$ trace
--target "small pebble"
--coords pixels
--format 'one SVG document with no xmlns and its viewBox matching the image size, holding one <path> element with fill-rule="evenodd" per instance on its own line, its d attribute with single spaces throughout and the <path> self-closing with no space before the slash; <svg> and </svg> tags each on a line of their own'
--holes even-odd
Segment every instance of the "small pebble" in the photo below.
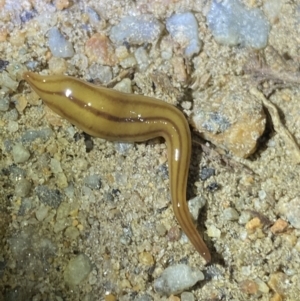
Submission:
<svg viewBox="0 0 300 301">
<path fill-rule="evenodd" d="M 8 72 L 4 71 L 0 72 L 0 87 L 4 88 L 4 87 L 9 89 L 13 91 L 16 91 L 19 85 L 17 81 L 13 80 L 10 76 Z"/>
<path fill-rule="evenodd" d="M 17 109 L 13 108 L 15 109 L 12 109 L 4 114 L 4 119 L 11 121 L 15 121 L 14 122 L 18 120 L 18 116 L 19 116 Z"/>
<path fill-rule="evenodd" d="M 180 297 L 181 297 L 181 301 L 195 301 L 195 299 L 194 295 L 190 292 L 183 292 Z"/>
<path fill-rule="evenodd" d="M 154 287 L 157 293 L 161 293 L 166 295 L 177 294 L 181 293 L 183 291 L 188 289 L 193 286 L 199 281 L 204 280 L 204 274 L 199 270 L 192 270 L 188 265 L 182 264 L 176 264 L 178 265 L 171 266 L 165 269 L 159 278 L 154 281 Z"/>
<path fill-rule="evenodd" d="M 256 229 L 258 229 L 262 228 L 263 225 L 261 221 L 258 217 L 255 217 L 248 222 L 247 223 L 245 227 L 246 227 L 247 231 L 249 234 L 254 233 Z"/>
<path fill-rule="evenodd" d="M 65 236 L 71 240 L 76 240 L 79 236 L 80 235 L 79 231 L 76 227 L 72 226 L 70 226 L 66 228 L 65 232 Z"/>
<path fill-rule="evenodd" d="M 111 67 L 102 65 L 97 63 L 93 63 L 89 68 L 88 67 L 87 74 L 92 80 L 99 79 L 100 82 L 104 84 L 109 82 L 111 81 L 113 76 L 112 73 Z"/>
<path fill-rule="evenodd" d="M 15 163 L 22 163 L 26 162 L 29 158 L 30 157 L 30 153 L 21 143 L 17 144 L 13 147 L 12 152 L 13 158 Z"/>
<path fill-rule="evenodd" d="M 250 295 L 254 295 L 257 294 L 258 291 L 258 287 L 257 283 L 252 280 L 247 279 L 239 283 L 239 286 L 242 292 Z"/>
<path fill-rule="evenodd" d="M 71 204 L 66 202 L 62 202 L 57 209 L 56 219 L 59 220 L 64 218 L 68 216 L 71 210 Z"/>
<path fill-rule="evenodd" d="M 239 213 L 233 208 L 227 208 L 223 210 L 223 215 L 224 219 L 229 221 L 238 220 L 239 218 Z"/>
<path fill-rule="evenodd" d="M 58 208 L 63 199 L 63 197 L 61 193 L 58 189 L 51 189 L 44 185 L 39 185 L 35 189 L 40 201 L 45 204 L 53 208 Z"/>
<path fill-rule="evenodd" d="M 124 93 L 132 93 L 132 89 L 131 80 L 127 78 L 125 78 L 114 86 L 114 89 Z M 131 144 L 132 146 L 132 143 L 125 143 L 127 144 Z M 123 144 L 125 144 L 124 142 Z"/>
<path fill-rule="evenodd" d="M 53 131 L 49 128 L 44 128 L 46 129 L 36 130 L 29 130 L 25 132 L 21 138 L 21 141 L 24 142 L 32 142 L 37 139 L 39 138 L 45 141 L 49 140 L 52 135 L 53 135 Z"/>
<path fill-rule="evenodd" d="M 279 203 L 278 206 L 278 210 L 281 214 L 285 215 L 290 224 L 297 229 L 300 229 L 300 205 L 299 207 L 300 201 L 300 197 L 297 196 L 297 197 L 293 199 L 286 203 Z"/>
<path fill-rule="evenodd" d="M 190 57 L 199 53 L 201 48 L 201 43 L 198 36 L 198 24 L 196 19 L 194 15 L 190 12 L 180 13 L 172 15 L 171 17 L 167 19 L 166 24 L 167 29 L 171 35 L 174 40 L 182 46 L 185 50 L 185 56 Z"/>
<path fill-rule="evenodd" d="M 9 107 L 9 99 L 7 98 L 0 98 L 0 111 L 4 112 L 8 111 Z"/>
<path fill-rule="evenodd" d="M 212 225 L 208 227 L 207 230 L 207 234 L 209 237 L 220 238 L 221 234 L 221 232 L 216 226 Z"/>
<path fill-rule="evenodd" d="M 217 42 L 227 45 L 235 45 L 240 44 L 258 49 L 264 48 L 267 44 L 270 28 L 269 24 L 261 10 L 256 8 L 252 9 L 247 9 L 243 3 L 238 0 L 222 1 L 221 2 L 214 0 L 212 3 L 210 10 L 207 16 L 207 20 L 208 26 Z"/>
<path fill-rule="evenodd" d="M 97 63 L 103 65 L 114 66 L 118 61 L 117 57 L 116 57 L 114 48 L 110 41 L 106 35 L 102 33 L 95 33 L 92 37 L 88 39 L 85 45 L 85 53 L 89 59 L 90 64 L 91 63 Z"/>
<path fill-rule="evenodd" d="M 192 199 L 188 201 L 188 204 L 189 210 L 194 221 L 197 221 L 199 214 L 200 210 L 204 207 L 206 203 L 206 199 L 201 196 L 197 196 Z"/>
<path fill-rule="evenodd" d="M 134 143 L 124 142 L 116 142 L 114 145 L 116 151 L 123 155 L 127 155 L 129 151 L 130 150 L 134 148 Z"/>
<path fill-rule="evenodd" d="M 277 219 L 273 226 L 270 229 L 273 234 L 276 234 L 284 232 L 288 227 L 288 223 L 285 221 L 279 218 L 280 219 Z"/>
<path fill-rule="evenodd" d="M 54 27 L 49 30 L 48 35 L 49 43 L 49 47 L 53 56 L 63 58 L 69 58 L 73 56 L 74 55 L 74 51 L 72 43 L 65 39 L 65 38 L 59 30 L 58 28 Z"/>
<path fill-rule="evenodd" d="M 283 297 L 283 296 L 287 295 L 290 288 L 290 282 L 286 274 L 285 274 L 281 272 L 277 272 L 270 275 L 269 278 L 268 284 L 271 289 Z"/>
<path fill-rule="evenodd" d="M 200 173 L 200 178 L 203 182 L 204 181 L 215 175 L 215 170 L 214 168 L 210 168 L 210 167 L 205 166 L 201 168 Z"/>
<path fill-rule="evenodd" d="M 42 221 L 47 217 L 48 213 L 48 207 L 46 206 L 42 203 L 38 209 L 36 210 L 35 214 L 38 221 Z"/>
<path fill-rule="evenodd" d="M 15 195 L 18 197 L 25 197 L 30 193 L 31 187 L 31 182 L 29 180 L 25 179 L 22 179 L 16 183 L 15 190 Z"/>
<path fill-rule="evenodd" d="M 101 179 L 100 175 L 94 174 L 96 175 L 90 175 L 84 178 L 84 182 L 86 185 L 87 186 L 92 189 L 100 189 L 101 187 Z"/>
<path fill-rule="evenodd" d="M 146 14 L 148 15 L 127 16 L 121 19 L 120 23 L 112 27 L 110 34 L 110 38 L 116 45 L 121 45 L 125 42 L 135 45 L 140 45 L 146 43 L 153 43 L 159 38 L 163 30 L 163 26 L 154 16 Z"/>
<path fill-rule="evenodd" d="M 57 173 L 62 172 L 62 170 L 61 166 L 60 161 L 56 160 L 58 159 L 52 158 L 51 157 L 50 163 L 50 167 L 52 171 L 52 172 L 56 174 Z"/>
<path fill-rule="evenodd" d="M 248 211 L 243 211 L 243 213 L 242 211 L 238 221 L 240 225 L 241 224 L 246 224 L 251 218 L 251 213 Z"/>
<path fill-rule="evenodd" d="M 152 255 L 148 252 L 141 252 L 139 255 L 139 262 L 143 265 L 148 266 L 152 266 L 154 264 L 154 260 Z"/>
<path fill-rule="evenodd" d="M 92 269 L 92 266 L 89 258 L 84 254 L 81 254 L 76 257 L 71 259 L 68 264 L 64 272 L 64 279 L 67 284 L 72 287 L 80 284 L 88 276 Z"/>
<path fill-rule="evenodd" d="M 12 133 L 14 133 L 18 131 L 19 127 L 18 122 L 10 120 L 9 119 L 7 126 L 7 130 Z"/>
<path fill-rule="evenodd" d="M 138 66 L 140 70 L 141 71 L 142 71 L 146 70 L 149 64 L 149 60 L 147 52 L 144 48 L 145 47 L 139 47 L 134 53 L 135 58 L 137 62 Z"/>
</svg>

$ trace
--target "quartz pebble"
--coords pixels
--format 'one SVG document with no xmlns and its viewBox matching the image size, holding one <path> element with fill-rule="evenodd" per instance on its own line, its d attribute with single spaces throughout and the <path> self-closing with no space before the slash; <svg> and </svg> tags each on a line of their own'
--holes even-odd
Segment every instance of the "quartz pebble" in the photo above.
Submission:
<svg viewBox="0 0 300 301">
<path fill-rule="evenodd" d="M 221 234 L 221 232 L 216 226 L 212 225 L 208 227 L 207 230 L 207 234 L 209 237 L 220 238 Z"/>
<path fill-rule="evenodd" d="M 171 266 L 165 269 L 159 278 L 154 281 L 154 287 L 157 292 L 163 294 L 168 295 L 173 294 L 177 294 L 195 285 L 199 281 L 204 279 L 203 273 L 199 270 L 192 270 L 188 265 L 182 264 L 176 264 L 178 265 Z"/>
<path fill-rule="evenodd" d="M 200 40 L 198 36 L 198 24 L 196 19 L 194 15 L 190 12 L 180 13 L 172 15 L 171 17 L 167 19 L 166 24 L 167 29 L 174 40 L 181 45 L 182 48 L 184 48 L 186 57 L 190 57 L 199 53 L 201 48 L 201 44 Z"/>
<path fill-rule="evenodd" d="M 9 108 L 9 99 L 7 98 L 0 98 L 0 111 L 3 111 L 4 112 L 8 110 Z"/>
<path fill-rule="evenodd" d="M 237 220 L 239 219 L 239 215 L 237 211 L 233 208 L 226 208 L 225 210 L 224 208 L 223 215 L 224 219 L 229 221 L 233 220 Z"/>
<path fill-rule="evenodd" d="M 18 197 L 23 197 L 27 196 L 30 192 L 31 188 L 31 182 L 29 180 L 25 179 L 19 179 L 21 180 L 17 182 L 15 188 L 15 195 Z"/>
<path fill-rule="evenodd" d="M 287 203 L 283 202 L 279 202 L 278 207 L 279 212 L 284 215 L 285 215 L 290 224 L 294 227 L 298 229 L 300 229 L 300 208 L 299 203 L 300 205 L 300 198 L 298 195 L 297 197 L 291 200 Z"/>
<path fill-rule="evenodd" d="M 84 178 L 84 182 L 89 188 L 94 189 L 100 189 L 101 187 L 101 179 L 100 175 L 94 174 L 96 175 L 90 175 Z"/>
<path fill-rule="evenodd" d="M 74 52 L 72 43 L 65 39 L 65 38 L 59 30 L 58 28 L 54 27 L 50 29 L 48 33 L 49 45 L 51 52 L 55 57 L 65 58 L 69 58 L 73 56 Z"/>
<path fill-rule="evenodd" d="M 84 254 L 81 254 L 71 259 L 68 264 L 64 272 L 64 279 L 67 284 L 72 287 L 77 285 L 81 283 L 88 276 L 92 269 L 92 266 L 89 258 Z"/>
<path fill-rule="evenodd" d="M 21 141 L 24 142 L 31 142 L 39 138 L 45 141 L 49 140 L 52 135 L 53 135 L 53 131 L 49 128 L 44 128 L 46 129 L 36 130 L 29 130 L 25 132 L 21 138 Z"/>
<path fill-rule="evenodd" d="M 48 213 L 48 207 L 46 206 L 42 203 L 38 209 L 36 210 L 35 214 L 36 218 L 38 221 L 42 221 L 47 217 Z"/>
<path fill-rule="evenodd" d="M 204 205 L 205 207 L 206 201 L 202 196 L 197 196 L 192 199 L 188 201 L 188 205 L 191 215 L 195 222 L 198 219 L 199 213 L 202 207 L 203 209 Z"/>
<path fill-rule="evenodd" d="M 153 43 L 159 38 L 163 30 L 163 26 L 154 16 L 147 14 L 143 15 L 135 16 L 127 16 L 121 19 L 120 23 L 112 27 L 110 34 L 110 38 L 115 44 L 120 45 L 127 41 L 130 44 L 136 45 L 140 45 L 146 43 Z"/>
<path fill-rule="evenodd" d="M 12 152 L 13 158 L 15 163 L 22 163 L 26 162 L 29 158 L 30 157 L 30 153 L 21 143 L 17 144 L 13 147 Z"/>
<path fill-rule="evenodd" d="M 210 10 L 207 16 L 207 20 L 208 26 L 217 42 L 228 45 L 235 45 L 240 44 L 258 49 L 264 48 L 267 44 L 270 28 L 269 24 L 261 10 L 255 8 L 251 9 L 247 9 L 239 0 L 227 0 L 221 1 L 213 0 Z"/>
<path fill-rule="evenodd" d="M 183 292 L 180 297 L 181 297 L 181 301 L 195 301 L 195 299 L 194 295 L 190 292 Z"/>
<path fill-rule="evenodd" d="M 132 93 L 132 89 L 131 80 L 127 78 L 125 78 L 114 86 L 114 89 L 124 93 Z M 126 143 L 129 144 L 131 143 Z M 123 144 L 125 144 L 124 142 Z M 131 144 L 132 146 L 132 143 Z"/>
<path fill-rule="evenodd" d="M 140 71 L 142 71 L 146 70 L 149 64 L 149 60 L 147 52 L 144 48 L 145 47 L 139 47 L 134 53 L 135 58 L 139 67 Z"/>
</svg>

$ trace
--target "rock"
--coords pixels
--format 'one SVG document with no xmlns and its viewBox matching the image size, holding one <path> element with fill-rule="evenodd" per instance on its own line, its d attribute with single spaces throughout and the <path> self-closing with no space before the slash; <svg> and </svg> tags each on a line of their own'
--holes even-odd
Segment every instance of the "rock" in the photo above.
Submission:
<svg viewBox="0 0 300 301">
<path fill-rule="evenodd" d="M 58 189 L 51 189 L 44 185 L 40 185 L 36 187 L 36 192 L 38 196 L 40 201 L 45 204 L 53 208 L 58 208 L 63 199 L 63 197 L 61 193 Z"/>
<path fill-rule="evenodd" d="M 278 218 L 270 229 L 273 234 L 276 234 L 284 232 L 287 228 L 288 227 L 288 223 L 285 221 L 279 218 L 279 220 Z"/>
<path fill-rule="evenodd" d="M 166 24 L 167 29 L 174 40 L 181 45 L 182 48 L 184 48 L 185 54 L 188 58 L 192 56 L 199 53 L 201 48 L 201 43 L 198 34 L 198 24 L 196 19 L 194 15 L 190 12 L 186 12 L 184 13 L 178 13 L 173 15 L 167 19 Z"/>
<path fill-rule="evenodd" d="M 278 208 L 279 213 L 280 213 L 286 216 L 287 219 L 292 226 L 297 229 L 300 229 L 300 205 L 299 207 L 300 202 L 300 198 L 298 195 L 297 197 L 291 200 L 287 203 L 279 202 L 277 206 Z"/>
<path fill-rule="evenodd" d="M 220 238 L 221 234 L 221 231 L 214 225 L 210 225 L 207 229 L 207 234 L 209 237 Z"/>
<path fill-rule="evenodd" d="M 258 140 L 264 132 L 266 123 L 266 117 L 262 105 L 254 96 L 250 95 L 239 79 L 234 78 L 230 84 L 230 88 L 226 92 L 226 87 L 218 92 L 213 92 L 211 96 L 207 90 L 209 96 L 205 99 L 197 100 L 197 95 L 195 95 L 195 105 L 191 119 L 191 123 L 203 138 L 210 141 L 214 144 L 220 147 L 230 151 L 235 155 L 239 157 L 246 158 L 255 152 Z"/>
<path fill-rule="evenodd" d="M 43 220 L 47 217 L 48 213 L 48 207 L 43 204 L 41 204 L 39 208 L 36 210 L 35 214 L 38 221 L 42 221 Z"/>
<path fill-rule="evenodd" d="M 221 1 L 213 0 L 210 10 L 207 16 L 207 20 L 208 26 L 217 42 L 227 45 L 236 45 L 240 44 L 258 49 L 264 48 L 267 44 L 270 27 L 268 22 L 260 9 L 248 9 L 238 0 L 227 0 Z"/>
<path fill-rule="evenodd" d="M 192 199 L 188 201 L 188 204 L 189 210 L 194 221 L 197 221 L 199 215 L 200 209 L 204 207 L 206 203 L 206 199 L 205 199 L 201 196 L 197 196 Z"/>
<path fill-rule="evenodd" d="M 74 52 L 72 43 L 65 39 L 65 38 L 61 33 L 58 28 L 54 27 L 49 30 L 48 35 L 49 42 L 49 47 L 53 56 L 63 58 L 69 58 L 73 56 Z"/>
<path fill-rule="evenodd" d="M 199 281 L 203 280 L 204 276 L 202 272 L 198 270 L 192 270 L 188 265 L 182 264 L 179 264 L 166 268 L 160 277 L 154 281 L 154 287 L 156 292 L 167 295 L 173 294 L 177 294 L 195 285 Z"/>
<path fill-rule="evenodd" d="M 21 179 L 16 183 L 15 190 L 15 195 L 18 197 L 25 197 L 30 193 L 31 187 L 31 182 L 29 180 L 25 179 Z"/>
<path fill-rule="evenodd" d="M 85 53 L 89 59 L 90 64 L 91 63 L 98 63 L 102 65 L 113 66 L 118 62 L 118 60 L 115 54 L 115 51 L 113 46 L 106 35 L 102 33 L 96 33 L 86 42 L 85 47 Z"/>
<path fill-rule="evenodd" d="M 21 143 L 17 144 L 13 147 L 12 152 L 13 158 L 15 163 L 22 163 L 26 162 L 29 158 L 30 157 L 30 153 Z"/>
<path fill-rule="evenodd" d="M 84 254 L 81 254 L 76 257 L 71 259 L 68 264 L 64 272 L 64 279 L 67 284 L 72 287 L 77 285 L 84 281 L 92 270 L 92 266 L 89 258 Z"/>
<path fill-rule="evenodd" d="M 194 295 L 190 292 L 183 292 L 180 297 L 181 301 L 195 301 L 195 299 Z"/>
<path fill-rule="evenodd" d="M 100 189 L 101 187 L 101 179 L 100 175 L 94 174 L 95 175 L 90 175 L 85 177 L 84 180 L 85 185 L 92 189 Z"/>
<path fill-rule="evenodd" d="M 3 112 L 8 111 L 9 107 L 10 103 L 9 105 L 9 99 L 7 98 L 3 98 L 3 96 L 0 100 L 0 112 L 1 110 Z"/>
<path fill-rule="evenodd" d="M 226 220 L 230 221 L 234 220 L 238 220 L 239 218 L 239 213 L 233 208 L 226 208 L 225 210 L 224 208 L 223 214 L 223 218 Z"/>
<path fill-rule="evenodd" d="M 130 44 L 136 45 L 140 45 L 146 43 L 154 43 L 159 38 L 161 34 L 163 29 L 163 25 L 153 16 L 149 14 L 134 16 L 127 16 L 121 19 L 120 23 L 112 27 L 110 34 L 110 38 L 115 44 L 120 45 L 126 42 Z"/>
</svg>

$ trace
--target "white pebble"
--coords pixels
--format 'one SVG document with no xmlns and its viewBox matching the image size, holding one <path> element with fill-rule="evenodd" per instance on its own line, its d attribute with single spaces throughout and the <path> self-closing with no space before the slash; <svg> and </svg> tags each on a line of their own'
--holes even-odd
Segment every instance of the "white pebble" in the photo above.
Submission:
<svg viewBox="0 0 300 301">
<path fill-rule="evenodd" d="M 180 297 L 181 301 L 195 301 L 195 299 L 194 295 L 190 292 L 183 292 Z"/>
<path fill-rule="evenodd" d="M 30 155 L 29 151 L 21 144 L 17 144 L 13 147 L 12 152 L 13 158 L 15 163 L 23 163 L 29 159 Z"/>
<path fill-rule="evenodd" d="M 74 54 L 73 46 L 72 43 L 65 39 L 65 38 L 58 29 L 59 28 L 54 27 L 49 30 L 48 34 L 49 42 L 49 47 L 52 53 L 55 57 L 68 58 L 72 57 Z"/>
<path fill-rule="evenodd" d="M 229 221 L 233 220 L 237 220 L 239 219 L 239 215 L 237 211 L 233 208 L 226 208 L 225 210 L 224 208 L 223 215 L 224 219 Z"/>
<path fill-rule="evenodd" d="M 121 92 L 128 93 L 132 93 L 132 91 L 131 80 L 128 78 L 124 78 L 123 80 L 118 83 L 114 86 L 114 89 L 119 91 Z"/>
<path fill-rule="evenodd" d="M 8 121 L 7 130 L 12 133 L 19 131 L 18 130 L 18 122 L 10 120 Z"/>
<path fill-rule="evenodd" d="M 188 201 L 188 205 L 191 215 L 195 222 L 197 220 L 199 215 L 199 211 L 205 206 L 206 201 L 203 197 L 199 196 L 197 196 L 192 199 Z"/>
<path fill-rule="evenodd" d="M 235 45 L 240 44 L 258 49 L 264 48 L 267 44 L 270 27 L 268 22 L 260 9 L 248 9 L 238 0 L 229 0 L 219 1 L 213 0 L 210 10 L 207 16 L 208 25 L 216 41 L 222 44 L 229 45 Z"/>
<path fill-rule="evenodd" d="M 121 19 L 120 23 L 112 27 L 110 34 L 110 39 L 116 44 L 122 45 L 125 42 L 135 45 L 140 45 L 146 43 L 154 43 L 160 36 L 163 29 L 163 25 L 156 19 L 152 15 L 146 14 L 147 15 L 131 16 L 127 16 Z"/>
<path fill-rule="evenodd" d="M 201 44 L 200 40 L 198 36 L 198 24 L 196 19 L 194 15 L 190 12 L 182 13 L 172 15 L 171 17 L 167 19 L 166 24 L 167 29 L 174 40 L 180 44 L 185 50 L 185 55 L 189 57 L 199 53 L 201 48 Z"/>
<path fill-rule="evenodd" d="M 36 210 L 35 214 L 36 218 L 38 221 L 42 221 L 47 217 L 48 213 L 48 207 L 46 206 L 42 203 L 38 209 Z"/>
<path fill-rule="evenodd" d="M 16 183 L 15 190 L 15 195 L 19 197 L 23 197 L 27 196 L 30 192 L 31 188 L 31 182 L 29 180 L 25 179 L 22 179 Z"/>
<path fill-rule="evenodd" d="M 159 293 L 167 295 L 173 294 L 177 294 L 195 285 L 199 281 L 203 280 L 204 276 L 202 272 L 198 270 L 192 270 L 188 265 L 182 264 L 176 264 L 178 265 L 171 266 L 165 269 L 159 278 L 154 281 L 155 290 Z"/>
<path fill-rule="evenodd" d="M 213 225 L 212 225 L 208 227 L 207 230 L 207 234 L 209 237 L 220 238 L 221 234 L 221 231 Z"/>
<path fill-rule="evenodd" d="M 8 111 L 9 107 L 9 99 L 7 98 L 1 98 L 0 101 L 0 111 L 4 111 L 2 112 Z"/>
<path fill-rule="evenodd" d="M 285 203 L 280 202 L 278 205 L 278 211 L 282 214 L 286 215 L 286 217 L 291 225 L 297 229 L 300 229 L 300 197 L 296 197 L 287 203 L 283 202 Z"/>
<path fill-rule="evenodd" d="M 89 274 L 91 272 L 92 266 L 90 260 L 86 255 L 82 254 L 81 254 L 76 257 L 70 260 L 64 272 L 64 279 L 66 283 L 72 287 L 77 285 L 81 283 Z"/>
<path fill-rule="evenodd" d="M 134 53 L 135 58 L 138 64 L 140 71 L 142 71 L 146 70 L 149 64 L 149 60 L 147 52 L 143 47 L 139 47 Z"/>
<path fill-rule="evenodd" d="M 239 224 L 246 224 L 251 218 L 251 213 L 248 211 L 244 211 L 242 212 L 241 213 L 241 214 L 239 218 Z"/>
<path fill-rule="evenodd" d="M 51 171 L 56 174 L 60 172 L 62 172 L 61 164 L 60 163 L 57 159 L 53 158 L 50 161 L 50 163 Z"/>
</svg>

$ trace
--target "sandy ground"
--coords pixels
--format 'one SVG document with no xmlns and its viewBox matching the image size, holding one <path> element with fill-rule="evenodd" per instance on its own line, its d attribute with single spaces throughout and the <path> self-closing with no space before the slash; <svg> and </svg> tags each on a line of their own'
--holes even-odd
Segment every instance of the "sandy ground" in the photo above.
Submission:
<svg viewBox="0 0 300 301">
<path fill-rule="evenodd" d="M 290 220 L 299 218 L 299 168 L 296 151 L 275 128 L 272 117 L 265 108 L 268 117 L 266 130 L 259 142 L 257 151 L 248 159 L 240 159 L 199 139 L 197 133 L 193 134 L 193 149 L 187 193 L 188 200 L 199 195 L 207 201 L 199 216 L 199 230 L 204 236 L 212 255 L 212 263 L 208 266 L 181 232 L 173 214 L 169 192 L 166 144 L 160 139 L 135 144 L 120 152 L 120 144 L 93 138 L 84 138 L 81 132 L 66 121 L 52 115 L 23 82 L 17 70 L 26 70 L 26 62 L 35 61 L 35 71 L 48 70 L 48 74 L 61 70 L 70 75 L 88 79 L 89 72 L 84 60 L 86 40 L 97 31 L 106 33 L 122 17 L 134 12 L 154 14 L 162 22 L 175 11 L 193 11 L 199 23 L 199 32 L 203 45 L 199 56 L 185 62 L 184 81 L 175 73 L 172 63 L 159 60 L 159 46 L 148 45 L 150 67 L 144 72 L 134 70 L 128 74 L 136 93 L 152 96 L 174 103 L 181 109 L 180 100 L 193 101 L 191 95 L 201 96 L 209 88 L 211 92 L 227 86 L 237 78 L 252 87 L 259 88 L 278 109 L 281 121 L 298 142 L 300 138 L 299 123 L 299 4 L 283 0 L 280 12 L 270 23 L 272 27 L 267 48 L 256 51 L 239 46 L 229 47 L 217 44 L 206 26 L 205 17 L 211 1 L 114 1 L 99 4 L 95 1 L 78 2 L 21 1 L 14 8 L 9 1 L 0 1 L 1 13 L 1 27 L 0 58 L 9 62 L 8 73 L 20 85 L 9 92 L 10 110 L 0 113 L 1 170 L 0 177 L 0 300 L 180 300 L 180 296 L 161 296 L 154 291 L 153 282 L 167 266 L 183 262 L 205 274 L 206 280 L 189 289 L 197 300 L 298 300 L 300 283 L 300 226 Z M 73 45 L 78 57 L 53 62 L 47 43 L 46 31 L 53 26 L 59 26 Z M 89 260 L 89 275 L 76 286 L 66 284 L 64 273 L 70 260 L 83 253 Z M 27 130 L 40 130 L 51 129 L 49 136 L 22 143 L 31 155 L 25 162 L 16 163 L 12 154 L 13 146 L 23 141 Z M 87 32 L 83 25 L 89 24 L 83 10 L 87 5 L 96 8 L 105 22 L 98 29 L 92 26 Z M 37 190 L 42 184 L 58 195 L 59 203 L 42 202 Z M 32 2 L 36 8 L 33 18 L 18 24 L 17 17 L 23 11 L 32 11 Z M 204 167 L 214 168 L 216 174 L 203 182 L 198 175 Z M 88 175 L 98 175 L 102 185 L 92 188 L 84 183 Z M 233 208 L 238 214 L 238 219 L 229 220 L 223 215 L 226 208 Z M 28 180 L 29 189 L 26 193 L 18 191 L 22 179 Z M 121 67 L 111 66 L 113 78 L 123 73 Z M 247 1 L 248 6 L 260 7 L 265 1 Z M 7 113 L 17 105 L 17 119 Z M 92 151 L 87 152 L 89 141 L 93 141 Z M 182 58 L 182 52 L 177 49 L 176 58 Z M 211 75 L 207 81 L 201 81 L 206 74 Z M 173 89 L 164 89 L 166 81 Z M 214 230 L 210 235 L 207 229 Z"/>
</svg>

